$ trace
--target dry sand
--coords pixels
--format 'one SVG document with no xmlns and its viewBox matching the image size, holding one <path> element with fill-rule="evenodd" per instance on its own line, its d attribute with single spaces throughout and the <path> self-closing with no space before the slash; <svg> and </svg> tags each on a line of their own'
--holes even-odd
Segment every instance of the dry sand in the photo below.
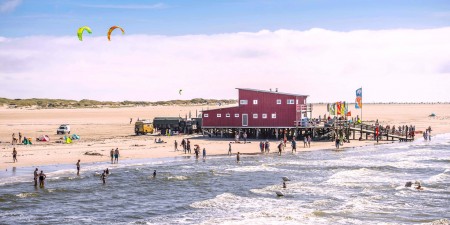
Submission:
<svg viewBox="0 0 450 225">
<path fill-rule="evenodd" d="M 180 143 L 183 138 L 191 138 L 191 145 L 197 144 L 206 148 L 208 156 L 227 153 L 229 143 L 232 139 L 211 139 L 199 136 L 186 136 L 160 137 L 168 143 L 162 144 L 154 144 L 154 139 L 159 137 L 151 135 L 134 136 L 134 122 L 137 118 L 144 119 L 152 119 L 157 116 L 184 116 L 190 112 L 194 116 L 203 109 L 207 109 L 206 106 L 159 106 L 155 107 L 111 108 L 81 109 L 14 109 L 0 108 L 0 169 L 15 167 L 34 166 L 57 164 L 75 164 L 79 158 L 81 163 L 92 162 L 110 162 L 109 151 L 113 148 L 120 148 L 120 160 L 129 159 L 168 157 L 185 156 L 181 151 L 174 151 L 174 139 Z M 416 130 L 423 130 L 430 125 L 433 130 L 433 135 L 444 133 L 450 133 L 450 104 L 365 104 L 363 117 L 364 121 L 375 121 L 377 118 L 382 125 L 401 125 L 412 124 L 416 126 Z M 17 136 L 19 131 L 26 137 L 30 137 L 34 140 L 39 136 L 45 134 L 50 135 L 51 141 L 47 143 L 34 141 L 32 146 L 15 145 L 18 152 L 18 163 L 12 163 L 12 155 L 11 134 L 15 132 Z M 71 144 L 54 143 L 63 136 L 55 134 L 60 124 L 70 124 L 72 132 L 81 136 L 81 140 L 75 141 Z M 248 154 L 259 153 L 258 140 L 249 140 L 253 143 L 241 144 L 232 144 L 233 153 L 239 152 Z M 334 150 L 334 144 L 330 142 L 313 142 L 311 148 L 305 150 L 302 143 L 298 141 L 299 151 L 327 149 Z M 326 105 L 314 105 L 313 118 L 325 114 Z M 373 145 L 374 141 L 353 141 L 343 146 L 352 147 L 366 145 Z M 102 156 L 83 155 L 87 151 L 102 154 Z M 275 152 L 276 145 L 273 141 L 271 146 L 272 152 Z M 438 117 L 432 118 L 427 116 L 434 112 Z M 353 117 L 360 111 L 352 109 Z M 129 124 L 129 119 L 133 117 L 133 124 Z M 290 152 L 290 146 L 286 149 Z"/>
</svg>

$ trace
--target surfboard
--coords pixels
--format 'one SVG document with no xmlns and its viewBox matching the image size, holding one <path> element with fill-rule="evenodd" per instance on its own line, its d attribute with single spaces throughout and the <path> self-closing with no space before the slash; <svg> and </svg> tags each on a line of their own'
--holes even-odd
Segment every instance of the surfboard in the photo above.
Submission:
<svg viewBox="0 0 450 225">
<path fill-rule="evenodd" d="M 283 181 L 289 181 L 291 180 L 287 177 L 282 177 Z"/>
<path fill-rule="evenodd" d="M 276 193 L 278 197 L 284 196 L 284 195 L 281 191 L 277 191 L 274 193 Z"/>
</svg>

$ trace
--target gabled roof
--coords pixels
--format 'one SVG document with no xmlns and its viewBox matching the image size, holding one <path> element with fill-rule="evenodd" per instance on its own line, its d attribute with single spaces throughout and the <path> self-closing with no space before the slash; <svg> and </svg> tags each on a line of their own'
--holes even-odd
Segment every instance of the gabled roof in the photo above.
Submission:
<svg viewBox="0 0 450 225">
<path fill-rule="evenodd" d="M 237 88 L 235 89 L 242 90 L 257 92 L 261 92 L 265 93 L 278 94 L 294 96 L 307 97 L 310 95 L 304 95 L 288 93 L 273 91 L 262 90 L 246 88 Z"/>
</svg>

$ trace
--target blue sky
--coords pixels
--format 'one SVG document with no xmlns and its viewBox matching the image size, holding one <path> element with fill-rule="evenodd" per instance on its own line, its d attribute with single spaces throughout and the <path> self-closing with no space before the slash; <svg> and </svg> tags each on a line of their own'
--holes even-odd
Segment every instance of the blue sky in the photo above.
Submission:
<svg viewBox="0 0 450 225">
<path fill-rule="evenodd" d="M 402 28 L 417 29 L 444 27 L 450 25 L 450 0 L 371 0 L 287 0 L 283 1 L 251 0 L 231 0 L 163 1 L 129 0 L 125 1 L 111 0 L 105 1 L 79 0 L 75 1 L 63 0 L 0 0 L 0 36 L 7 37 L 18 37 L 36 35 L 45 35 L 58 36 L 73 35 L 77 28 L 84 25 L 89 25 L 93 30 L 95 35 L 104 35 L 110 25 L 119 25 L 125 28 L 128 34 L 173 35 L 230 33 L 237 32 L 254 32 L 266 29 L 271 30 L 285 29 L 300 30 L 307 30 L 313 28 L 320 28 L 338 31 L 347 31 L 365 29 L 373 30 Z"/>
</svg>

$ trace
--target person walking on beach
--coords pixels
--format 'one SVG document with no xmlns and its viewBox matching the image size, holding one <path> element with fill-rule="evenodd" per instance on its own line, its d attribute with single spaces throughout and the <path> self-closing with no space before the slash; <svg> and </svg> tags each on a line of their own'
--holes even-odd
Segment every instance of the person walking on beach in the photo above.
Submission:
<svg viewBox="0 0 450 225">
<path fill-rule="evenodd" d="M 132 122 L 132 118 L 130 118 L 130 125 Z"/>
<path fill-rule="evenodd" d="M 36 188 L 38 184 L 37 180 L 38 181 L 39 176 L 38 172 L 38 168 L 36 168 L 34 172 L 34 185 Z"/>
<path fill-rule="evenodd" d="M 185 139 L 182 139 L 181 145 L 183 149 L 184 153 L 185 155 L 186 153 L 186 143 Z"/>
<path fill-rule="evenodd" d="M 270 144 L 268 140 L 266 140 L 265 145 L 265 150 L 268 154 L 270 151 Z"/>
<path fill-rule="evenodd" d="M 305 136 L 304 139 L 304 148 L 306 148 L 307 144 L 307 136 Z"/>
<path fill-rule="evenodd" d="M 17 143 L 22 143 L 22 135 L 20 131 L 18 134 L 19 138 L 19 142 Z"/>
<path fill-rule="evenodd" d="M 247 134 L 245 131 L 243 134 L 244 144 L 246 144 L 247 140 Z"/>
<path fill-rule="evenodd" d="M 260 140 L 259 146 L 261 153 L 264 153 L 264 143 L 261 141 Z"/>
<path fill-rule="evenodd" d="M 114 159 L 115 157 L 114 162 L 117 163 L 118 163 L 119 153 L 119 151 L 117 147 L 114 153 Z"/>
<path fill-rule="evenodd" d="M 174 142 L 174 150 L 177 151 L 178 151 L 178 144 L 176 140 Z"/>
<path fill-rule="evenodd" d="M 231 156 L 232 155 L 232 151 L 231 142 L 229 142 L 228 156 L 229 154 Z"/>
<path fill-rule="evenodd" d="M 311 140 L 311 136 L 309 135 L 307 136 L 308 148 L 310 148 Z"/>
<path fill-rule="evenodd" d="M 191 154 L 191 150 L 190 141 L 191 140 L 187 139 L 187 143 L 186 144 L 188 153 Z"/>
<path fill-rule="evenodd" d="M 340 141 L 338 137 L 336 137 L 335 143 L 336 149 L 339 149 L 340 145 Z"/>
<path fill-rule="evenodd" d="M 237 156 L 237 163 L 241 162 L 240 161 L 240 152 L 238 152 L 236 158 Z"/>
<path fill-rule="evenodd" d="M 292 148 L 292 152 L 293 154 L 295 150 L 296 153 L 296 142 L 294 138 L 291 143 Z"/>
<path fill-rule="evenodd" d="M 112 165 L 113 164 L 114 156 L 114 149 L 111 149 L 110 154 L 111 160 Z"/>
<path fill-rule="evenodd" d="M 281 156 L 282 151 L 282 147 L 283 143 L 281 140 L 278 146 L 277 145 L 278 149 L 278 155 Z"/>
<path fill-rule="evenodd" d="M 45 182 L 46 176 L 43 172 L 42 169 L 39 175 L 39 180 L 40 186 L 42 189 L 45 185 L 44 180 Z"/>
<path fill-rule="evenodd" d="M 106 171 L 104 170 L 100 177 L 104 185 L 105 183 L 106 185 Z"/>
<path fill-rule="evenodd" d="M 17 152 L 15 146 L 13 149 L 13 154 L 12 152 L 13 157 L 13 161 L 14 163 L 18 161 L 17 158 Z"/>
<path fill-rule="evenodd" d="M 203 148 L 203 153 L 202 151 L 203 155 L 203 159 L 206 159 L 206 150 L 207 149 Z"/>
<path fill-rule="evenodd" d="M 12 140 L 11 144 L 14 145 L 16 143 L 17 139 L 15 137 L 15 133 L 13 133 L 12 136 Z"/>
<path fill-rule="evenodd" d="M 78 160 L 77 164 L 76 162 L 77 170 L 77 176 L 79 176 L 80 168 L 80 160 Z"/>
</svg>

